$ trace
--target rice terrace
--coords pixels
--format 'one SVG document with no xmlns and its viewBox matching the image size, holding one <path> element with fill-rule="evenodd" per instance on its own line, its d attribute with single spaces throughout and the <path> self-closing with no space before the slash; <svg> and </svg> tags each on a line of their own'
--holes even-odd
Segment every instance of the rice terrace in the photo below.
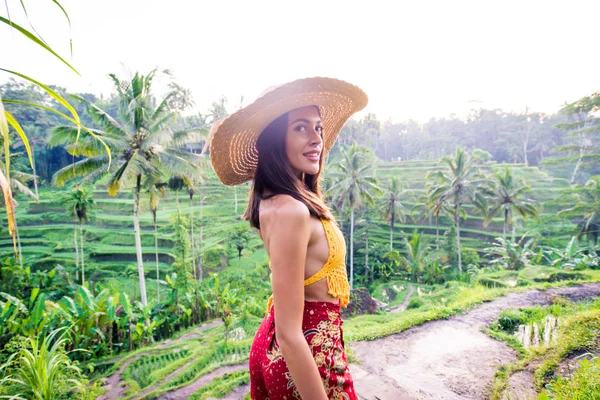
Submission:
<svg viewBox="0 0 600 400">
<path fill-rule="evenodd" d="M 170 47 L 193 50 L 171 38 L 166 46 L 149 47 L 139 31 L 123 30 L 123 38 L 134 40 L 123 50 L 106 27 L 106 40 L 88 26 L 110 14 L 121 24 L 127 14 L 138 24 L 165 25 L 177 9 L 183 32 L 195 23 L 183 4 L 128 4 L 115 16 L 119 3 L 82 5 L 71 2 L 8 1 L 0 13 L 0 44 L 9 43 L 0 59 L 0 185 L 3 191 L 0 233 L 0 399 L 250 399 L 249 353 L 272 291 L 269 257 L 259 234 L 243 217 L 253 182 L 226 187 L 211 166 L 210 133 L 215 124 L 262 96 L 253 79 L 268 88 L 269 76 L 243 74 L 226 62 L 224 47 L 237 43 L 232 50 L 252 64 L 255 56 L 237 42 L 243 34 L 260 35 L 241 20 L 220 30 L 206 22 L 214 35 L 214 54 L 204 53 L 192 75 Z M 324 158 L 320 189 L 346 241 L 345 263 L 351 287 L 349 307 L 342 309 L 342 337 L 358 399 L 600 399 L 600 94 L 597 82 L 589 78 L 578 91 L 558 93 L 554 108 L 544 108 L 529 91 L 532 107 L 509 102 L 497 106 L 472 102 L 463 114 L 436 108 L 446 97 L 430 99 L 423 118 L 376 108 L 397 98 L 408 108 L 411 102 L 397 93 L 381 101 L 384 85 L 363 78 L 371 106 L 347 120 L 330 152 Z M 354 46 L 342 65 L 324 58 L 322 71 L 300 61 L 293 73 L 271 72 L 276 81 L 331 74 L 355 58 L 379 58 Z M 283 21 L 274 22 L 240 2 L 239 13 L 286 30 Z M 214 4 L 210 18 L 226 25 L 227 6 Z M 402 82 L 408 89 L 413 78 L 425 88 L 433 81 L 414 72 Z M 364 59 L 343 74 L 360 83 Z M 370 40 L 384 40 L 375 33 L 392 28 L 372 26 Z M 302 39 L 289 33 L 287 45 L 304 46 Z M 392 5 L 373 5 L 381 14 L 392 13 Z M 98 44 L 113 44 L 117 60 Z M 272 33 L 259 36 L 266 43 L 277 43 Z M 106 70 L 96 72 L 91 53 Z M 567 82 L 577 71 L 554 78 Z M 146 33 L 159 44 L 158 32 Z M 224 31 L 236 32 L 234 43 Z M 189 76 L 208 75 L 197 82 Z"/>
</svg>

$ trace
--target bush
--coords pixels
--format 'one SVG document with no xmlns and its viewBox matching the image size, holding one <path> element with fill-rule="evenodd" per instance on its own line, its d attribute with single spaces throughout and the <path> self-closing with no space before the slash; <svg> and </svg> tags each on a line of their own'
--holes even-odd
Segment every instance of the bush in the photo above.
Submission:
<svg viewBox="0 0 600 400">
<path fill-rule="evenodd" d="M 509 309 L 502 312 L 495 324 L 494 328 L 496 328 L 508 333 L 514 333 L 520 325 L 524 323 L 526 318 L 521 310 Z"/>
<path fill-rule="evenodd" d="M 534 278 L 534 281 L 539 282 L 551 282 L 549 283 L 567 280 L 584 280 L 590 277 L 586 274 L 578 272 L 566 271 L 562 271 L 560 272 L 555 272 L 550 274 L 546 277 L 541 278 L 539 277 Z"/>
<path fill-rule="evenodd" d="M 489 288 L 505 288 L 509 286 L 505 283 L 501 281 L 496 279 L 490 278 L 481 277 L 478 281 L 480 284 L 485 286 Z"/>
<path fill-rule="evenodd" d="M 409 309 L 415 309 L 420 307 L 424 305 L 425 303 L 426 302 L 422 299 L 418 297 L 412 297 L 407 307 Z"/>
<path fill-rule="evenodd" d="M 546 387 L 552 397 L 542 393 L 539 398 L 544 400 L 555 399 L 575 400 L 596 399 L 600 397 L 600 357 L 590 360 L 585 359 L 578 362 L 582 365 L 573 375 L 570 379 L 565 378 L 559 375 L 555 381 L 550 383 Z"/>
<path fill-rule="evenodd" d="M 205 272 L 208 271 L 215 271 L 227 265 L 227 257 L 225 252 L 223 246 L 215 246 L 203 252 L 203 264 L 205 268 Z"/>
<path fill-rule="evenodd" d="M 463 265 L 468 265 L 470 264 L 475 265 L 479 267 L 480 262 L 480 258 L 478 253 L 475 249 L 467 247 L 463 247 L 461 250 L 462 261 Z"/>
</svg>

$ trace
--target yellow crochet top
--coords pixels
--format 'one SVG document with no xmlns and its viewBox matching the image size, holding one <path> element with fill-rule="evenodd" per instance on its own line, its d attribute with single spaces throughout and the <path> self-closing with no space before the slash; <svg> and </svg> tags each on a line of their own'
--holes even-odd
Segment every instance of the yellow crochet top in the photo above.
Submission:
<svg viewBox="0 0 600 400">
<path fill-rule="evenodd" d="M 320 217 L 325 232 L 329 248 L 329 255 L 327 260 L 322 269 L 309 278 L 304 281 L 304 286 L 310 285 L 327 277 L 328 293 L 334 297 L 340 298 L 340 306 L 347 307 L 349 300 L 350 289 L 345 264 L 346 246 L 343 234 L 335 222 Z M 273 300 L 272 294 L 268 300 L 267 309 L 268 313 L 271 308 Z M 272 268 L 271 263 L 269 263 L 269 268 Z"/>
</svg>

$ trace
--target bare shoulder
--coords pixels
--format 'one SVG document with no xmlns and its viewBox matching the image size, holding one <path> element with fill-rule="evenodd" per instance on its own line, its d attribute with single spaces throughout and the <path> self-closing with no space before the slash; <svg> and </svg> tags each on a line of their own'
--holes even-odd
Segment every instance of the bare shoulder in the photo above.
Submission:
<svg viewBox="0 0 600 400">
<path fill-rule="evenodd" d="M 265 226 L 266 227 L 277 221 L 277 222 L 284 221 L 294 223 L 294 222 L 298 223 L 310 220 L 310 213 L 308 208 L 305 204 L 289 195 L 280 194 L 262 202 L 260 212 L 260 217 L 261 227 Z"/>
</svg>

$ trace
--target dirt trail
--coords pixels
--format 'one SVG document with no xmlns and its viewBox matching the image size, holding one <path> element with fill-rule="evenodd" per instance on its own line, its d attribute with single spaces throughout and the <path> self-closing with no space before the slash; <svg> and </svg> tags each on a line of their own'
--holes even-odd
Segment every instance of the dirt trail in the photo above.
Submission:
<svg viewBox="0 0 600 400">
<path fill-rule="evenodd" d="M 214 371 L 201 377 L 192 384 L 167 393 L 159 397 L 160 400 L 183 400 L 188 399 L 191 395 L 202 387 L 210 383 L 212 380 L 225 374 L 241 370 L 248 369 L 248 362 L 245 363 L 220 367 Z"/>
<path fill-rule="evenodd" d="M 112 375 L 107 378 L 103 388 L 107 390 L 107 392 L 96 399 L 99 400 L 106 400 L 117 399 L 121 398 L 122 394 L 125 392 L 126 388 L 121 380 L 121 376 L 125 369 L 133 362 L 140 358 L 142 354 L 137 354 L 137 355 L 128 360 Z"/>
<path fill-rule="evenodd" d="M 446 320 L 433 321 L 385 338 L 368 342 L 358 342 L 351 344 L 356 356 L 360 361 L 360 365 L 351 364 L 350 369 L 354 379 L 356 389 L 361 399 L 401 400 L 412 399 L 481 399 L 485 397 L 485 389 L 490 382 L 499 364 L 516 361 L 515 352 L 503 343 L 490 338 L 481 332 L 481 328 L 490 324 L 506 308 L 548 304 L 552 296 L 563 295 L 576 301 L 588 297 L 600 297 L 600 283 L 571 287 L 511 294 L 480 306 L 462 315 L 458 315 Z"/>
<path fill-rule="evenodd" d="M 125 369 L 133 362 L 140 358 L 143 354 L 151 352 L 156 349 L 160 349 L 186 340 L 200 337 L 201 332 L 222 324 L 221 320 L 216 320 L 209 323 L 206 323 L 195 328 L 189 332 L 184 334 L 178 338 L 173 340 L 167 340 L 152 348 L 149 348 L 147 352 L 140 353 L 128 360 L 113 374 L 106 378 L 103 388 L 108 391 L 104 394 L 99 396 L 97 400 L 111 400 L 120 398 L 127 388 L 121 380 L 121 376 Z M 172 378 L 175 376 L 175 372 L 178 373 L 183 369 L 181 368 L 168 376 Z M 114 359 L 115 362 L 119 361 L 125 356 L 121 356 Z"/>
<path fill-rule="evenodd" d="M 166 340 L 155 347 L 156 348 L 163 348 L 168 346 L 185 340 L 199 338 L 201 332 L 206 330 L 223 324 L 222 320 L 214 320 L 214 321 L 201 325 L 180 336 L 179 338 L 172 340 Z"/>
<path fill-rule="evenodd" d="M 394 307 L 390 309 L 390 312 L 394 313 L 401 312 L 406 310 L 410 302 L 411 298 L 415 291 L 415 289 L 413 285 L 411 285 L 408 293 L 404 301 L 400 306 Z"/>
</svg>

